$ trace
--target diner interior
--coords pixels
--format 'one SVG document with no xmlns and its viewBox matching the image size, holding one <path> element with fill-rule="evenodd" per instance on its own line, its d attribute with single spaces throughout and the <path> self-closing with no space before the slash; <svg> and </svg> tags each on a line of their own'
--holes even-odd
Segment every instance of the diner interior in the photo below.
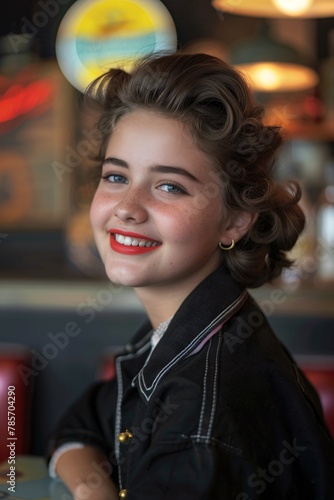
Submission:
<svg viewBox="0 0 334 500">
<path fill-rule="evenodd" d="M 231 63 L 244 72 L 251 82 L 256 98 L 265 107 L 265 121 L 284 128 L 284 144 L 274 167 L 279 178 L 299 180 L 303 191 L 301 205 L 307 215 L 307 225 L 291 255 L 296 264 L 273 283 L 249 292 L 256 298 L 276 332 L 319 392 L 328 425 L 334 437 L 334 3 L 330 0 L 300 0 L 296 2 L 280 0 L 149 0 L 110 1 L 110 11 L 105 16 L 106 2 L 98 0 L 12 0 L 1 7 L 0 33 L 0 390 L 0 462 L 7 460 L 7 387 L 16 386 L 16 409 L 17 455 L 44 456 L 50 433 L 63 412 L 93 380 L 112 377 L 114 373 L 113 357 L 132 337 L 145 315 L 133 291 L 108 282 L 93 240 L 89 219 L 89 208 L 98 176 L 90 157 L 97 141 L 82 102 L 82 92 L 92 79 L 126 54 L 126 65 L 144 53 L 138 49 L 138 33 L 144 34 L 147 51 L 179 49 L 187 53 L 205 52 Z M 149 29 L 143 22 L 145 15 L 150 21 Z"/>
</svg>

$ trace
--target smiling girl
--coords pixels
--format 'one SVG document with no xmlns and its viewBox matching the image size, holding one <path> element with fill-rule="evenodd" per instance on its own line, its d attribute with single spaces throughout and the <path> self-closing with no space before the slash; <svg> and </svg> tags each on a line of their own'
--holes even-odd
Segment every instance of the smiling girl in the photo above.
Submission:
<svg viewBox="0 0 334 500">
<path fill-rule="evenodd" d="M 295 243 L 304 225 L 304 216 L 298 205 L 300 194 L 297 184 L 281 185 L 273 177 L 273 163 L 282 140 L 278 128 L 265 126 L 262 121 L 262 108 L 255 104 L 245 81 L 233 68 L 211 56 L 176 54 L 145 59 L 129 75 L 121 70 L 111 70 L 92 84 L 88 94 L 103 106 L 98 126 L 103 136 L 100 150 L 101 178 L 91 208 L 91 220 L 96 243 L 108 276 L 113 283 L 133 287 L 147 313 L 148 321 L 116 358 L 116 377 L 112 381 L 95 383 L 65 415 L 50 445 L 50 471 L 66 483 L 77 499 L 105 500 L 118 498 L 137 499 L 228 500 L 269 499 L 334 499 L 334 446 L 325 424 L 317 395 L 270 328 L 263 314 L 246 290 L 272 280 L 291 264 L 286 255 Z"/>
</svg>

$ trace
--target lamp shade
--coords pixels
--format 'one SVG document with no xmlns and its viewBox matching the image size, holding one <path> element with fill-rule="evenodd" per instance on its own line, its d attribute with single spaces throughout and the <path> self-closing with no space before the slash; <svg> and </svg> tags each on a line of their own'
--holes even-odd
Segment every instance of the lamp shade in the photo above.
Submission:
<svg viewBox="0 0 334 500">
<path fill-rule="evenodd" d="M 239 0 L 235 1 L 227 0 L 213 0 L 212 4 L 217 10 L 221 10 L 225 12 L 238 15 L 260 17 L 268 18 L 291 17 L 313 18 L 330 17 L 334 16 L 334 0 Z"/>
<path fill-rule="evenodd" d="M 303 91 L 315 87 L 318 83 L 319 79 L 317 74 L 308 64 L 305 58 L 296 50 L 292 47 L 274 38 L 270 32 L 268 24 L 264 21 L 261 24 L 259 33 L 253 37 L 241 41 L 237 43 L 232 47 L 230 56 L 232 61 L 230 62 L 249 77 L 254 90 L 261 92 L 284 92 Z"/>
</svg>

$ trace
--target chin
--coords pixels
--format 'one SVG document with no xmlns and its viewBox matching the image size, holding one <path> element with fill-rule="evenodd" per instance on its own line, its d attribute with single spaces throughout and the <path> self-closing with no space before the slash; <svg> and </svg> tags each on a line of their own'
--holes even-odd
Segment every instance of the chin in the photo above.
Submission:
<svg viewBox="0 0 334 500">
<path fill-rule="evenodd" d="M 140 284 L 138 284 L 138 278 L 135 278 L 133 274 L 127 273 L 120 274 L 120 273 L 113 270 L 108 271 L 108 269 L 106 269 L 106 273 L 109 280 L 116 285 L 118 285 L 126 287 L 133 287 L 140 286 Z"/>
</svg>

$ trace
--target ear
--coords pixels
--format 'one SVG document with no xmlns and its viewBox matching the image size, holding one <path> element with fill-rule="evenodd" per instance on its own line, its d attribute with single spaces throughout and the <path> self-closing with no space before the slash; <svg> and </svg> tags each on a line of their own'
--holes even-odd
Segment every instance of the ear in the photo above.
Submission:
<svg viewBox="0 0 334 500">
<path fill-rule="evenodd" d="M 223 245 L 230 246 L 232 239 L 236 242 L 240 240 L 248 231 L 255 222 L 259 214 L 248 212 L 237 212 L 227 220 L 221 230 L 221 236 L 220 240 Z"/>
</svg>

